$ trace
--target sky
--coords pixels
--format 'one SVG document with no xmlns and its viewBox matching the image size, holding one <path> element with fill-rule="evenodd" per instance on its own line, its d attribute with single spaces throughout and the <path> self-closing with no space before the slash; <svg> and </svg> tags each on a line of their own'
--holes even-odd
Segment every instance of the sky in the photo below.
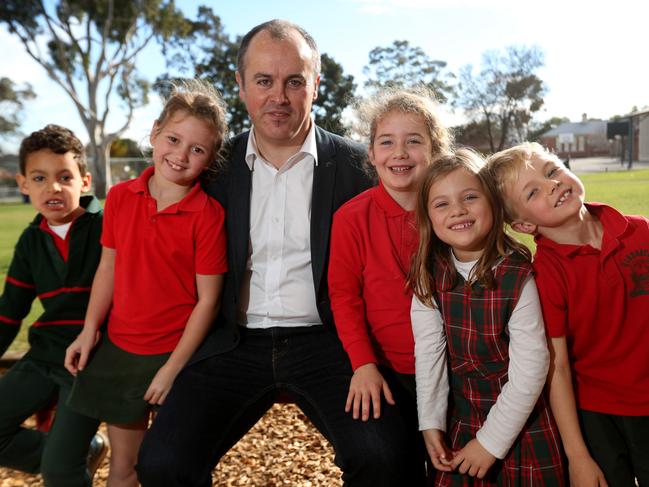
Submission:
<svg viewBox="0 0 649 487">
<path fill-rule="evenodd" d="M 209 5 L 221 18 L 225 31 L 232 36 L 245 34 L 253 26 L 273 18 L 283 18 L 301 25 L 316 39 L 321 52 L 331 55 L 361 87 L 364 81 L 363 68 L 368 62 L 368 54 L 374 47 L 391 45 L 394 40 L 407 40 L 413 46 L 420 46 L 430 58 L 447 62 L 449 71 L 457 73 L 466 64 L 479 70 L 482 54 L 488 50 L 500 50 L 512 45 L 538 46 L 544 53 L 545 66 L 538 71 L 548 90 L 543 108 L 536 118 L 542 120 L 557 116 L 579 121 L 584 113 L 589 117 L 605 119 L 630 112 L 633 107 L 649 107 L 649 37 L 647 33 L 647 7 L 635 0 L 547 0 L 543 1 L 513 0 L 335 0 L 299 3 L 294 0 L 241 0 L 237 2 L 176 0 L 187 16 L 194 17 L 199 4 Z M 38 97 L 27 103 L 22 118 L 22 132 L 26 134 L 49 123 L 57 123 L 70 127 L 85 142 L 89 139 L 72 103 L 60 87 L 51 81 L 43 69 L 27 56 L 19 42 L 2 26 L 0 30 L 0 44 L 3 54 L 0 73 L 16 82 L 30 82 Z M 137 111 L 133 123 L 125 135 L 139 142 L 144 141 L 162 105 L 154 93 L 149 105 Z M 151 45 L 137 58 L 140 74 L 152 81 L 165 70 L 158 46 Z M 462 113 L 446 107 L 445 119 L 450 125 L 463 121 Z M 109 121 L 109 129 L 118 127 L 122 113 L 118 103 Z M 3 145 L 5 150 L 15 149 L 15 142 Z"/>
</svg>

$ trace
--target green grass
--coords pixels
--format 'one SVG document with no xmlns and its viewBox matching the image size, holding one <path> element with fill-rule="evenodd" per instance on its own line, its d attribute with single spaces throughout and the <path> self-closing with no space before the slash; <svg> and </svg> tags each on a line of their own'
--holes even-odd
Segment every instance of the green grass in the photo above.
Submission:
<svg viewBox="0 0 649 487">
<path fill-rule="evenodd" d="M 629 214 L 639 214 L 649 217 L 649 169 L 629 172 L 611 172 L 585 175 L 581 176 L 586 188 L 587 200 L 601 202 L 614 206 L 622 212 Z M 35 213 L 31 205 L 23 204 L 0 204 L 0 278 L 3 288 L 6 273 L 13 253 L 14 246 L 21 232 L 33 218 Z M 23 322 L 22 330 L 12 346 L 11 350 L 24 350 L 28 346 L 26 338 L 27 330 L 27 325 L 34 321 L 42 311 L 41 304 L 37 300 L 32 307 L 31 313 Z M 532 248 L 534 241 L 527 235 L 514 234 Z"/>
<path fill-rule="evenodd" d="M 34 209 L 30 204 L 18 203 L 14 204 L 0 204 L 0 277 L 3 289 L 6 275 L 13 255 L 15 245 L 24 228 L 32 221 L 36 213 Z M 24 350 L 28 348 L 27 337 L 27 324 L 31 324 L 42 312 L 42 307 L 40 301 L 36 300 L 33 304 L 29 316 L 24 319 L 22 328 L 18 336 L 10 348 L 10 350 Z"/>
</svg>

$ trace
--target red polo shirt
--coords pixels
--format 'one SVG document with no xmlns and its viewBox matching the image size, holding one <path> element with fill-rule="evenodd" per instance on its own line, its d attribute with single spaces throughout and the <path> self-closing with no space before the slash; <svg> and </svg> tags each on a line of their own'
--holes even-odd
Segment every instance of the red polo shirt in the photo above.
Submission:
<svg viewBox="0 0 649 487">
<path fill-rule="evenodd" d="M 649 415 L 649 220 L 641 216 L 625 216 L 609 206 L 593 203 L 586 205 L 590 213 L 598 217 L 604 229 L 601 251 L 590 246 L 562 245 L 541 236 L 536 237 L 537 249 L 534 261 L 534 269 L 548 335 L 552 337 L 566 336 L 573 373 L 578 407 L 585 410 L 618 415 Z"/>
<path fill-rule="evenodd" d="M 360 194 L 341 207 L 334 216 L 331 240 L 331 251 L 328 278 L 331 301 L 337 331 L 354 369 L 368 363 L 382 363 L 401 373 L 414 374 L 414 342 L 410 318 L 412 291 L 406 285 L 406 279 L 411 259 L 418 246 L 418 239 L 413 212 L 404 211 L 380 184 Z"/>
<path fill-rule="evenodd" d="M 132 353 L 145 355 L 172 352 L 179 341 L 189 317 L 197 301 L 196 274 L 209 275 L 223 274 L 227 271 L 226 238 L 224 227 L 224 211 L 217 201 L 207 196 L 197 183 L 181 201 L 157 212 L 156 202 L 149 194 L 147 183 L 153 172 L 153 167 L 149 167 L 136 179 L 116 185 L 110 191 L 106 200 L 101 244 L 116 251 L 113 303 L 108 322 L 108 336 L 117 346 Z"/>
</svg>

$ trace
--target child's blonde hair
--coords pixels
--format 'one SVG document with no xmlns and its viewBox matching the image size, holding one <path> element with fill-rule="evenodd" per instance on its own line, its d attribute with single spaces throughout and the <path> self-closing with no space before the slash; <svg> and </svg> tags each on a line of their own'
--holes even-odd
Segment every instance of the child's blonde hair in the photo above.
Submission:
<svg viewBox="0 0 649 487">
<path fill-rule="evenodd" d="M 487 158 L 486 165 L 486 169 L 496 188 L 501 197 L 501 203 L 504 207 L 505 213 L 505 219 L 509 224 L 518 216 L 511 203 L 511 198 L 507 197 L 508 190 L 517 180 L 521 171 L 530 166 L 534 159 L 545 161 L 552 161 L 563 166 L 563 162 L 559 159 L 557 155 L 549 151 L 539 144 L 535 142 L 525 142 L 505 150 L 496 153 Z"/>
<path fill-rule="evenodd" d="M 452 150 L 453 140 L 451 133 L 441 121 L 439 115 L 439 107 L 432 90 L 422 86 L 410 89 L 385 88 L 365 99 L 359 100 L 354 104 L 358 118 L 358 132 L 368 138 L 370 147 L 374 142 L 378 123 L 389 113 L 395 111 L 407 114 L 412 114 L 421 116 L 426 126 L 431 141 L 433 158 L 440 154 L 448 153 Z"/>
<path fill-rule="evenodd" d="M 413 259 L 408 279 L 417 298 L 428 306 L 433 307 L 433 298 L 435 293 L 434 266 L 442 266 L 447 268 L 452 282 L 456 279 L 457 273 L 451 258 L 451 248 L 435 234 L 428 213 L 428 204 L 430 189 L 435 182 L 457 170 L 464 170 L 475 176 L 481 184 L 493 215 L 493 224 L 488 234 L 484 250 L 476 265 L 476 270 L 472 274 L 471 282 L 476 282 L 488 289 L 492 289 L 495 285 L 492 269 L 499 259 L 516 250 L 530 260 L 531 255 L 528 249 L 505 232 L 503 211 L 496 195 L 496 190 L 486 172 L 484 159 L 474 151 L 466 148 L 460 148 L 452 154 L 443 156 L 434 161 L 426 170 L 419 187 L 416 208 L 416 220 L 420 238 L 418 250 Z"/>
<path fill-rule="evenodd" d="M 211 167 L 216 163 L 218 154 L 224 140 L 227 135 L 226 106 L 219 93 L 213 86 L 204 81 L 196 79 L 186 79 L 181 81 L 169 82 L 171 86 L 170 94 L 166 97 L 163 109 L 157 119 L 156 129 L 158 133 L 175 113 L 182 111 L 205 122 L 214 130 L 216 135 L 213 150 Z"/>
</svg>

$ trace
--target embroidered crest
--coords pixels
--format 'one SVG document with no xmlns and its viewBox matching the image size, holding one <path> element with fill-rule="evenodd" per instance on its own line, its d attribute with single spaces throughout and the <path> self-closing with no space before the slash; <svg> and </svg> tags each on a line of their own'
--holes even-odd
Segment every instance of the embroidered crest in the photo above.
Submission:
<svg viewBox="0 0 649 487">
<path fill-rule="evenodd" d="M 630 295 L 632 297 L 649 294 L 649 250 L 645 249 L 639 249 L 627 255 L 622 262 L 622 265 L 629 268 L 633 285 Z"/>
</svg>

